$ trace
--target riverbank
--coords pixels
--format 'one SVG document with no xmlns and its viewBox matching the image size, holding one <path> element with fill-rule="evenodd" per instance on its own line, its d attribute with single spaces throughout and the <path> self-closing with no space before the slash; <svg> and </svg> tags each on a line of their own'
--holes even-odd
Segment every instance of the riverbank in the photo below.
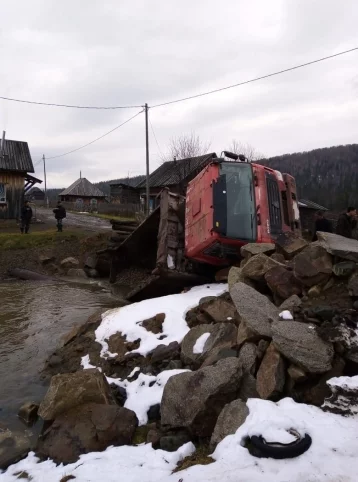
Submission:
<svg viewBox="0 0 358 482">
<path fill-rule="evenodd" d="M 15 268 L 27 269 L 48 275 L 61 274 L 60 264 L 61 260 L 70 257 L 76 258 L 79 262 L 78 268 L 83 268 L 86 258 L 97 251 L 105 248 L 111 232 L 89 233 L 82 229 L 73 229 L 59 233 L 49 229 L 42 231 L 35 231 L 28 235 L 23 235 L 16 233 L 0 233 L 0 281 L 8 278 L 8 270 Z"/>
</svg>

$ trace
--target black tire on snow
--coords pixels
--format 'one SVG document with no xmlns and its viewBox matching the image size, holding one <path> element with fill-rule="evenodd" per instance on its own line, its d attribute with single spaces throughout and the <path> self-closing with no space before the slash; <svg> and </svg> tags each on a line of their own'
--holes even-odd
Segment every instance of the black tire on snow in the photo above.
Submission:
<svg viewBox="0 0 358 482">
<path fill-rule="evenodd" d="M 299 456 L 306 452 L 310 447 L 312 443 L 311 437 L 306 433 L 304 437 L 289 444 L 281 444 L 277 443 L 274 445 L 267 443 L 262 436 L 253 436 L 248 439 L 247 447 L 251 455 L 261 458 L 270 458 L 279 459 L 294 458 Z"/>
</svg>

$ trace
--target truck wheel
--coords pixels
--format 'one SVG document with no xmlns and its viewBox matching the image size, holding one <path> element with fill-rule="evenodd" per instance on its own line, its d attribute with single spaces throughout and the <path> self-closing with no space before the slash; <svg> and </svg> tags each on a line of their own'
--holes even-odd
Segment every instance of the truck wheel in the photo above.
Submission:
<svg viewBox="0 0 358 482">
<path fill-rule="evenodd" d="M 247 441 L 247 447 L 251 455 L 261 458 L 267 458 L 282 459 L 298 457 L 304 453 L 310 448 L 312 441 L 310 435 L 306 434 L 303 438 L 295 431 L 291 431 L 289 432 L 296 436 L 296 440 L 288 444 L 284 444 L 277 442 L 268 442 L 261 436 L 252 436 Z"/>
</svg>

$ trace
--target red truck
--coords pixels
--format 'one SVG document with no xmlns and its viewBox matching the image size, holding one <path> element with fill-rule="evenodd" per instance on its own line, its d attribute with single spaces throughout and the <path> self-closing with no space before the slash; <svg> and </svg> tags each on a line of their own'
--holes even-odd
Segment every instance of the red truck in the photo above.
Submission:
<svg viewBox="0 0 358 482">
<path fill-rule="evenodd" d="M 293 177 L 259 164 L 251 163 L 243 156 L 224 151 L 222 157 L 214 159 L 188 184 L 185 197 L 163 189 L 158 198 L 157 206 L 148 218 L 129 234 L 120 245 L 109 249 L 111 260 L 110 282 L 126 286 L 126 298 L 132 301 L 137 301 L 154 296 L 173 293 L 186 286 L 213 280 L 217 270 L 235 263 L 240 259 L 240 249 L 244 244 L 252 242 L 259 243 L 274 242 L 281 233 L 289 231 L 300 231 L 300 222 L 295 181 Z"/>
</svg>

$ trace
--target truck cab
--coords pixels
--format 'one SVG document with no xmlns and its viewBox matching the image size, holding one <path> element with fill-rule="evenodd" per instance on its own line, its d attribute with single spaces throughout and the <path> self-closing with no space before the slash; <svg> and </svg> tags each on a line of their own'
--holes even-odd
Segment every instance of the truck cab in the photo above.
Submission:
<svg viewBox="0 0 358 482">
<path fill-rule="evenodd" d="M 240 247 L 247 243 L 272 243 L 284 231 L 300 231 L 299 215 L 295 182 L 293 177 L 262 165 L 239 160 L 237 155 L 234 161 L 226 157 L 216 159 L 199 173 L 188 185 L 186 196 L 185 221 L 185 257 L 197 262 L 218 266 L 228 265 L 240 257 Z"/>
</svg>

